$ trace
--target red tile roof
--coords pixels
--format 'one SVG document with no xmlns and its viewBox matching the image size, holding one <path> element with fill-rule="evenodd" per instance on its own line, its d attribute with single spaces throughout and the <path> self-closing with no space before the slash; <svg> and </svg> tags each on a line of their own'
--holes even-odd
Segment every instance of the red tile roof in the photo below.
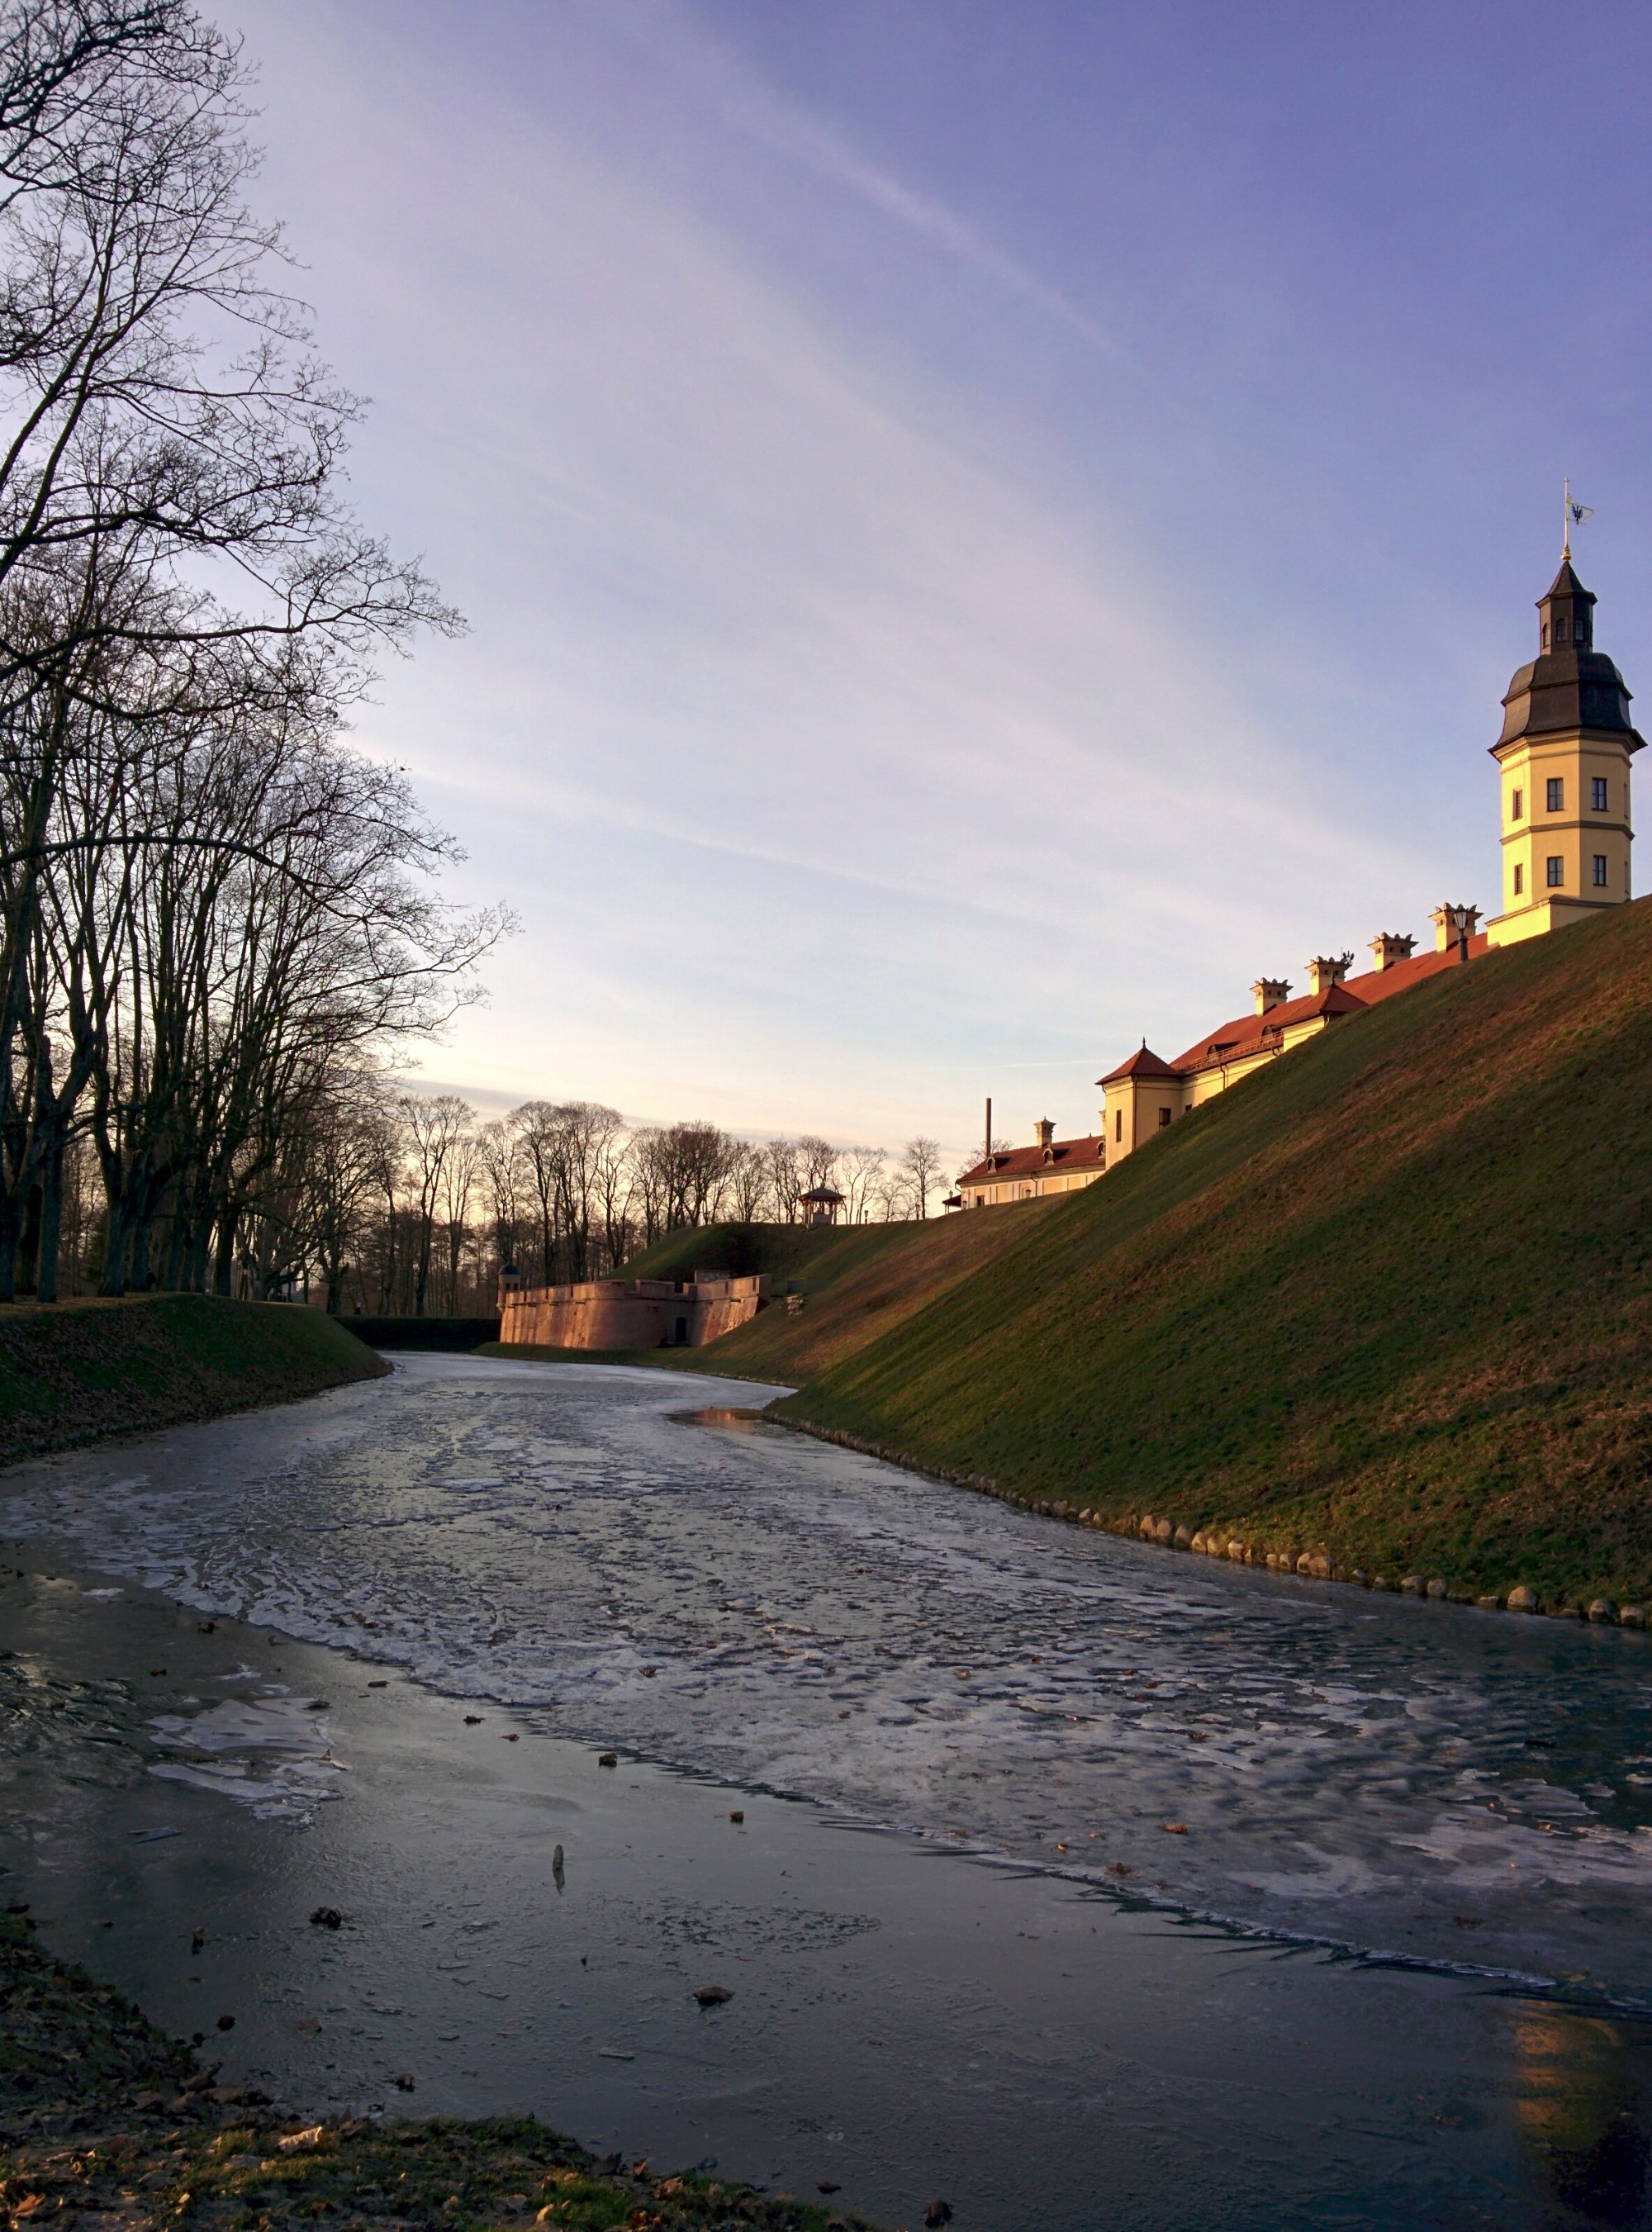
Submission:
<svg viewBox="0 0 1652 2232">
<path fill-rule="evenodd" d="M 1327 993 L 1279 1003 L 1260 1015 L 1250 1013 L 1232 1020 L 1176 1058 L 1170 1071 L 1182 1075 L 1243 1059 L 1263 1050 L 1287 1027 L 1320 1015 L 1346 1015 L 1392 996 L 1446 969 L 1461 965 L 1455 943 L 1442 952 L 1430 951 L 1348 980 Z M 1474 959 L 1490 950 L 1488 939 L 1482 932 L 1469 940 L 1469 957 Z"/>
<path fill-rule="evenodd" d="M 1143 1045 L 1138 1052 L 1097 1082 L 1104 1086 L 1126 1077 L 1138 1077 L 1154 1079 L 1171 1079 L 1176 1074 L 1176 1070 Z"/>
<path fill-rule="evenodd" d="M 962 1174 L 956 1184 L 986 1184 L 1061 1171 L 1085 1165 L 1098 1165 L 1105 1162 L 1105 1141 L 1098 1135 L 1081 1139 L 1053 1142 L 1048 1151 L 1038 1145 L 997 1152 Z"/>
</svg>

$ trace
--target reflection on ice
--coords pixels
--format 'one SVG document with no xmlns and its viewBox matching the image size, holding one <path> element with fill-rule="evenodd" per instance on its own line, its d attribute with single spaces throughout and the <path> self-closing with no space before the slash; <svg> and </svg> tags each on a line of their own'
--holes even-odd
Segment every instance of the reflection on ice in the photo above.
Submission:
<svg viewBox="0 0 1652 2232">
<path fill-rule="evenodd" d="M 149 1767 L 150 1775 L 211 1791 L 249 1807 L 256 1818 L 300 1823 L 310 1820 L 315 1806 L 338 1795 L 334 1779 L 347 1770 L 331 1755 L 329 1728 L 315 1701 L 300 1701 L 273 1695 L 255 1700 L 230 1699 L 195 1716 L 159 1715 L 148 1723 L 159 1748 L 207 1754 L 211 1765 L 166 1762 Z"/>
<path fill-rule="evenodd" d="M 556 1730 L 845 1807 L 877 1820 L 1071 1872 L 1170 1904 L 1370 1950 L 1589 1982 L 1652 1999 L 1652 1951 L 1642 1924 L 1652 1875 L 1644 1638 L 1481 1615 L 1272 1578 L 1051 1525 L 987 1500 L 783 1431 L 753 1415 L 763 1392 L 711 1380 L 688 1423 L 681 1380 L 665 1373 L 409 1357 L 393 1377 L 303 1406 L 154 1437 L 141 1475 L 91 1450 L 10 1477 L 6 1528 L 69 1537 L 81 1560 L 180 1598 L 391 1662 L 452 1693 L 543 1710 Z M 314 1803 L 315 1749 L 292 1759 L 285 1801 Z M 282 1749 L 246 1740 L 238 1753 L 273 1762 Z"/>
<path fill-rule="evenodd" d="M 1593 2226 L 1629 2228 L 1644 2224 L 1649 2198 L 1649 2042 L 1637 2029 L 1546 2005 L 1526 2010 L 1515 2026 L 1516 2112 L 1539 2185 L 1561 2210 Z"/>
</svg>

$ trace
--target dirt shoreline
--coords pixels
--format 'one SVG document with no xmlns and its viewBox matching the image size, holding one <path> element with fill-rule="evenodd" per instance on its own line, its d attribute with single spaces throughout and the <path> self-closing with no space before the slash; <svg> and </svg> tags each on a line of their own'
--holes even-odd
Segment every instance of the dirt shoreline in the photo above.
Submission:
<svg viewBox="0 0 1652 2232">
<path fill-rule="evenodd" d="M 867 2219 L 689 2173 L 651 2177 L 647 2164 L 596 2159 L 574 2141 L 530 2118 L 385 2120 L 358 2117 L 306 2125 L 254 2086 L 219 2086 L 189 2047 L 167 2036 L 120 1994 L 41 1948 L 29 1911 L 14 1905 L 0 1915 L 0 2210 L 18 2229 L 86 2210 L 123 2227 L 257 2225 L 264 2232 L 338 2215 L 350 2225 L 634 2227 L 660 2232 L 728 2232 L 755 2225 L 781 2232 L 874 2232 Z"/>
</svg>

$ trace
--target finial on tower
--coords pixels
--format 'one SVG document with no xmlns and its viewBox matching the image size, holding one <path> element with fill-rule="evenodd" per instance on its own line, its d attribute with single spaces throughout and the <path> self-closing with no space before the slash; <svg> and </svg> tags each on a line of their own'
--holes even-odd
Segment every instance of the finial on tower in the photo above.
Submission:
<svg viewBox="0 0 1652 2232">
<path fill-rule="evenodd" d="M 1564 514 L 1562 564 L 1571 560 L 1570 535 L 1574 527 L 1580 526 L 1593 516 L 1593 509 L 1571 499 L 1570 480 L 1567 476 L 1564 481 Z"/>
</svg>

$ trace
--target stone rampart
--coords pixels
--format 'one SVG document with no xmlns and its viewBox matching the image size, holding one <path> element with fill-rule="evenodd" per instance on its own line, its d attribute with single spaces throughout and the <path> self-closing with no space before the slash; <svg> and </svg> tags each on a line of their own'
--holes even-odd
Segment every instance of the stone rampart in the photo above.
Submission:
<svg viewBox="0 0 1652 2232">
<path fill-rule="evenodd" d="M 750 1320 L 769 1300 L 769 1275 L 742 1277 L 702 1275 L 685 1281 L 606 1280 L 507 1292 L 502 1295 L 499 1340 L 502 1345 L 607 1351 L 706 1345 Z"/>
</svg>

